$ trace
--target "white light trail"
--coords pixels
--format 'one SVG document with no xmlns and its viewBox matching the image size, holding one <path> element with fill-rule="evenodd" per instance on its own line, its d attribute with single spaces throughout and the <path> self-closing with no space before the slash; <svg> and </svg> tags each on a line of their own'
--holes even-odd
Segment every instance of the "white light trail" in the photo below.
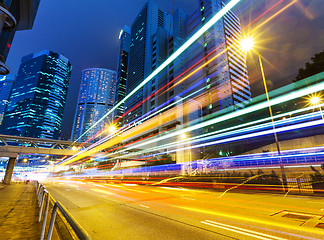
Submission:
<svg viewBox="0 0 324 240">
<path fill-rule="evenodd" d="M 225 6 L 212 18 L 200 29 L 191 37 L 175 52 L 167 59 L 140 84 L 124 98 L 111 109 L 101 118 L 86 131 L 78 138 L 75 142 L 78 140 L 103 120 L 110 114 L 114 111 L 122 104 L 153 78 L 158 74 L 173 61 L 179 56 L 200 37 L 211 27 L 229 11 L 239 2 L 242 0 L 232 0 Z"/>
</svg>

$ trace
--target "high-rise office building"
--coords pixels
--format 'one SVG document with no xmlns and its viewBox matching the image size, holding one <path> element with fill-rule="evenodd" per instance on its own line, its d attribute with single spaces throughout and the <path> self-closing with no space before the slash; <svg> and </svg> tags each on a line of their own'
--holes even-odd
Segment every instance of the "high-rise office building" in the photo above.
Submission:
<svg viewBox="0 0 324 240">
<path fill-rule="evenodd" d="M 116 86 L 115 97 L 115 104 L 119 103 L 126 95 L 126 87 L 128 75 L 129 61 L 130 44 L 131 36 L 131 32 L 130 27 L 129 27 L 125 25 L 121 31 L 119 37 L 119 48 L 118 57 Z M 114 115 L 114 119 L 117 120 L 116 125 L 120 127 L 123 123 L 123 119 L 122 117 L 124 113 L 124 104 L 122 104 L 115 110 Z"/>
<path fill-rule="evenodd" d="M 82 142 L 87 140 L 93 136 L 105 127 L 109 120 L 113 120 L 108 118 L 91 128 L 93 125 L 95 123 L 101 118 L 113 107 L 115 98 L 115 94 L 116 72 L 111 70 L 100 68 L 90 68 L 82 71 L 82 76 L 81 83 L 74 121 L 71 137 L 72 142 L 76 140 Z"/>
<path fill-rule="evenodd" d="M 166 43 L 161 40 L 166 39 L 170 29 L 171 15 L 168 13 L 161 10 L 153 1 L 149 0 L 144 6 L 134 21 L 131 27 L 131 35 L 130 52 L 129 67 L 126 92 L 129 93 L 137 87 L 166 57 Z M 154 78 L 153 80 L 134 94 L 125 104 L 125 111 L 130 111 L 124 118 L 124 123 L 128 123 L 143 115 L 150 108 L 145 101 L 145 104 L 140 104 L 146 97 L 157 89 L 158 85 L 158 81 Z M 165 45 L 164 48 L 161 46 Z"/>
<path fill-rule="evenodd" d="M 1 125 L 4 113 L 9 101 L 10 94 L 15 80 L 16 76 L 12 74 L 10 74 L 0 77 L 0 125 Z"/>
<path fill-rule="evenodd" d="M 244 105 L 251 97 L 249 82 L 246 64 L 245 56 L 240 47 L 241 35 L 240 19 L 231 11 L 230 11 L 199 38 L 195 45 L 191 46 L 190 52 L 187 56 L 187 66 L 191 67 L 199 61 L 203 59 L 199 65 L 206 64 L 203 68 L 193 75 L 187 80 L 187 87 L 191 87 L 201 80 L 200 89 L 204 86 L 204 93 L 209 96 L 208 103 L 202 108 L 205 116 L 234 105 L 234 109 L 242 109 Z M 189 38 L 192 35 L 214 16 L 224 5 L 223 1 L 215 0 L 199 0 L 199 7 L 187 20 L 187 34 Z M 197 91 L 196 87 L 191 91 Z"/>
<path fill-rule="evenodd" d="M 41 138 L 58 139 L 61 131 L 61 126 L 63 114 L 72 67 L 68 59 L 62 55 L 48 50 L 46 50 L 23 57 L 21 63 L 18 73 L 1 126 L 1 134 Z"/>
<path fill-rule="evenodd" d="M 0 0 L 0 74 L 9 74 L 9 67 L 5 63 L 7 57 L 16 31 L 23 30 L 31 29 L 33 25 L 36 15 L 40 1 L 41 0 L 25 0 L 21 1 L 15 0 Z"/>
<path fill-rule="evenodd" d="M 164 112 L 159 111 L 160 125 L 142 134 L 147 135 L 173 128 L 179 129 L 201 121 L 203 116 L 210 117 L 222 110 L 226 109 L 230 111 L 242 109 L 251 97 L 245 56 L 240 47 L 241 35 L 240 19 L 230 10 L 180 56 L 168 65 L 160 74 L 156 76 L 139 91 L 131 97 L 126 106 L 126 111 L 130 111 L 125 117 L 124 123 L 128 123 L 150 112 L 159 109 L 164 104 L 163 111 L 173 108 L 173 120 L 164 120 Z M 159 8 L 150 1 L 146 4 L 132 25 L 130 56 L 129 62 L 130 66 L 127 88 L 128 93 L 140 83 L 169 56 L 173 54 L 179 47 L 224 7 L 224 3 L 219 0 L 197 0 L 198 9 L 188 16 L 183 10 L 178 9 L 173 13 L 171 26 L 162 27 L 154 25 L 154 18 L 148 18 L 155 12 L 150 8 L 157 9 Z M 202 131 L 209 132 L 213 131 L 214 125 L 190 133 L 191 136 L 202 134 Z M 198 158 L 203 149 L 196 149 L 200 151 L 193 151 L 189 154 L 195 154 Z M 154 31 L 149 32 L 147 25 L 156 26 Z M 161 87 L 165 88 L 157 94 L 156 93 Z M 150 36 L 142 42 L 146 35 Z M 184 157 L 179 157 L 183 162 Z M 160 13 L 162 17 L 160 10 L 154 10 Z"/>
</svg>

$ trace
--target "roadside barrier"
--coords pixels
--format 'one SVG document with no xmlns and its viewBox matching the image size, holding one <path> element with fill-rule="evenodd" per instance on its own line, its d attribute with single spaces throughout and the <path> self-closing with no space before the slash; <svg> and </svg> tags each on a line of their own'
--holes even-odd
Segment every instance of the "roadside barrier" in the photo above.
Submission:
<svg viewBox="0 0 324 240">
<path fill-rule="evenodd" d="M 89 235 L 82 227 L 73 217 L 63 205 L 58 201 L 56 201 L 46 189 L 44 185 L 36 181 L 35 188 L 36 186 L 36 191 L 38 204 L 40 208 L 39 213 L 39 217 L 38 221 L 41 222 L 43 216 L 43 221 L 41 235 L 40 239 L 42 240 L 45 239 L 46 227 L 48 225 L 47 235 L 47 240 L 51 240 L 56 221 L 58 216 L 59 218 L 63 218 L 61 222 L 65 225 L 70 225 L 68 226 L 64 226 L 66 234 L 62 235 L 70 235 L 71 240 L 76 237 L 81 240 L 91 240 L 91 237 Z M 51 217 L 48 224 L 48 220 L 47 219 L 51 208 Z M 67 236 L 63 236 L 59 238 L 65 239 L 69 239 Z M 43 208 L 45 204 L 45 209 Z M 43 203 L 46 201 L 46 204 Z"/>
</svg>

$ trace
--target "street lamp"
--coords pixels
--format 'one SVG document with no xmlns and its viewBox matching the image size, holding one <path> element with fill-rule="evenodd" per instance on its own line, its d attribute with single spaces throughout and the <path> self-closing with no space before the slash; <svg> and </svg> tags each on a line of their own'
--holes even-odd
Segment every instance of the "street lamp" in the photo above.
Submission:
<svg viewBox="0 0 324 240">
<path fill-rule="evenodd" d="M 187 137 L 185 133 L 182 133 L 180 136 L 180 138 L 184 140 L 184 139 L 188 138 Z"/>
<path fill-rule="evenodd" d="M 110 125 L 108 128 L 108 132 L 111 134 L 115 132 L 116 130 L 116 126 L 114 125 Z"/>
<path fill-rule="evenodd" d="M 310 99 L 310 104 L 313 105 L 319 105 L 318 107 L 319 107 L 322 119 L 324 120 L 324 118 L 322 110 L 320 105 L 319 104 L 321 102 L 321 98 L 317 96 L 312 96 Z"/>
<path fill-rule="evenodd" d="M 265 75 L 263 67 L 261 54 L 257 52 L 254 48 L 255 44 L 254 39 L 251 37 L 245 37 L 241 42 L 241 48 L 244 52 L 248 52 L 249 50 L 253 50 L 258 56 L 261 71 L 263 83 L 265 91 L 269 109 L 270 117 L 272 124 L 273 131 L 277 149 L 280 161 L 280 167 L 282 175 L 285 193 L 287 190 L 287 181 L 284 169 L 280 155 L 281 155 L 280 148 L 276 131 L 273 117 L 272 108 L 271 108 L 269 96 L 266 82 L 265 77 Z"/>
</svg>

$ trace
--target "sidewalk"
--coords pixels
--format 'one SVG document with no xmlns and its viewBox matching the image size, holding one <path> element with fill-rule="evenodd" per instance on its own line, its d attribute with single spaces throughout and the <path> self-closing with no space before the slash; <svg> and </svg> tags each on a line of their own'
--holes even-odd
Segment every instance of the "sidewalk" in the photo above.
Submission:
<svg viewBox="0 0 324 240">
<path fill-rule="evenodd" d="M 36 197 L 35 188 L 31 183 L 27 184 L 21 183 L 13 183 L 9 185 L 4 185 L 0 184 L 0 239 L 3 240 L 8 239 L 13 240 L 29 239 L 33 240 L 40 239 L 41 227 L 41 223 L 38 223 L 38 213 L 39 209 L 37 205 Z"/>
</svg>

